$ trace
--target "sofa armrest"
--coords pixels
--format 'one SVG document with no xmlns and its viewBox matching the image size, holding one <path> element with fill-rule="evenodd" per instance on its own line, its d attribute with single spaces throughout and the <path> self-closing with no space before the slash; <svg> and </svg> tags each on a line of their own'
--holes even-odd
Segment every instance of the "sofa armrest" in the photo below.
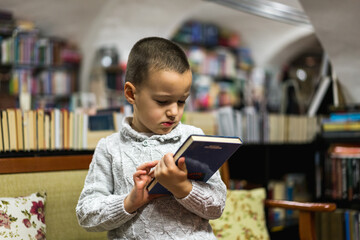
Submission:
<svg viewBox="0 0 360 240">
<path fill-rule="evenodd" d="M 272 200 L 268 199 L 266 200 L 265 201 L 265 206 L 268 207 L 277 207 L 281 208 L 297 210 L 304 211 L 312 211 L 316 212 L 319 211 L 323 211 L 330 212 L 336 210 L 336 204 L 332 203 L 324 203 L 304 202 L 289 201 L 283 200 Z"/>
<path fill-rule="evenodd" d="M 279 200 L 271 200 L 267 199 L 264 203 L 266 207 L 276 207 L 288 209 L 299 210 L 299 230 L 300 240 L 316 240 L 315 227 L 315 212 L 331 212 L 336 210 L 336 204 L 332 203 L 324 203 L 302 202 L 291 201 Z"/>
</svg>

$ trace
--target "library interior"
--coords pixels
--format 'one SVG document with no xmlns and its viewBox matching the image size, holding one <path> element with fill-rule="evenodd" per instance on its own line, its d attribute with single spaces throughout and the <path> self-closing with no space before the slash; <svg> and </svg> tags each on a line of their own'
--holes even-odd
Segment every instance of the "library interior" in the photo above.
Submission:
<svg viewBox="0 0 360 240">
<path fill-rule="evenodd" d="M 148 0 L 144 1 L 122 0 L 69 0 L 57 1 L 35 0 L 0 0 L 0 239 L 103 239 L 107 239 L 106 232 L 87 232 L 79 225 L 75 211 L 98 141 L 122 130 L 124 119 L 132 115 L 133 109 L 124 96 L 125 76 L 128 57 L 132 47 L 140 38 L 156 36 L 171 40 L 183 49 L 189 61 L 192 73 L 192 87 L 180 122 L 201 128 L 206 135 L 239 137 L 244 144 L 220 167 L 221 177 L 227 188 L 226 204 L 222 217 L 209 221 L 216 239 L 360 240 L 360 116 L 360 85 L 357 80 L 360 73 L 360 29 L 357 25 L 360 21 L 360 2 L 353 1 L 299 0 Z"/>
</svg>

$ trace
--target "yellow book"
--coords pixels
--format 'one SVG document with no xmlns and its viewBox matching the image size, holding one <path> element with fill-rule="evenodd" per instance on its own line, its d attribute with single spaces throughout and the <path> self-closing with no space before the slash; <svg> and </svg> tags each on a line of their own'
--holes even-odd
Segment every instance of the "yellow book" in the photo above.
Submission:
<svg viewBox="0 0 360 240">
<path fill-rule="evenodd" d="M 45 148 L 44 128 L 44 110 L 42 109 L 38 109 L 36 113 L 37 117 L 37 132 L 38 146 L 38 150 L 44 150 Z"/>
<path fill-rule="evenodd" d="M 182 121 L 186 124 L 192 125 L 200 128 L 205 132 L 203 133 L 210 135 L 214 135 L 216 132 L 216 127 L 217 123 L 216 122 L 216 118 L 212 112 L 186 112 L 184 115 L 184 121 Z"/>
<path fill-rule="evenodd" d="M 7 109 L 8 124 L 9 136 L 9 145 L 10 151 L 16 151 L 17 149 L 17 139 L 16 126 L 16 122 L 15 109 Z"/>
<path fill-rule="evenodd" d="M 352 122 L 327 122 L 323 123 L 323 130 L 326 131 L 359 131 L 360 129 L 360 121 L 356 121 Z"/>
<path fill-rule="evenodd" d="M 45 146 L 45 150 L 49 150 L 50 148 L 50 115 L 47 113 L 45 113 L 44 118 L 44 130 Z"/>
<path fill-rule="evenodd" d="M 17 144 L 18 150 L 23 151 L 24 149 L 24 141 L 23 124 L 23 113 L 21 109 L 18 108 L 14 111 L 16 111 L 16 122 L 17 140 Z"/>
<path fill-rule="evenodd" d="M 0 120 L 0 152 L 4 151 L 3 144 L 3 136 L 2 129 L 1 118 Z M 0 116 L 1 117 L 1 113 Z"/>
<path fill-rule="evenodd" d="M 29 151 L 30 149 L 30 135 L 29 128 L 30 130 L 29 121 L 29 111 L 25 111 L 23 115 L 23 124 L 24 140 L 24 149 L 25 151 Z"/>
<path fill-rule="evenodd" d="M 69 112 L 69 149 L 74 149 L 74 138 L 73 140 L 74 136 L 74 114 L 73 112 Z"/>
<path fill-rule="evenodd" d="M 69 149 L 69 121 L 68 110 L 64 109 L 60 110 L 62 111 L 63 125 L 63 149 Z"/>
<path fill-rule="evenodd" d="M 8 111 L 4 110 L 2 112 L 2 123 L 3 137 L 3 141 L 4 151 L 8 151 L 10 150 L 9 135 L 8 121 L 7 112 Z"/>
</svg>

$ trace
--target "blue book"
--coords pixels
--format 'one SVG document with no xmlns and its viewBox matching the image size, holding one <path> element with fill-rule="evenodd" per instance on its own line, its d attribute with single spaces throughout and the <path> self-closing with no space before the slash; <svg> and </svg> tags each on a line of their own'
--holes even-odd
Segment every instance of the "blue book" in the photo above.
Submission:
<svg viewBox="0 0 360 240">
<path fill-rule="evenodd" d="M 351 113 L 331 113 L 329 119 L 331 121 L 339 122 L 354 121 L 360 121 L 360 112 L 355 112 Z"/>
<path fill-rule="evenodd" d="M 347 210 L 344 212 L 345 226 L 345 240 L 351 240 L 350 233 L 350 215 L 349 210 Z"/>
<path fill-rule="evenodd" d="M 190 135 L 188 138 L 177 151 L 174 155 L 174 159 L 177 165 L 178 158 L 185 157 L 185 161 L 188 172 L 188 178 L 194 180 L 206 182 L 238 149 L 243 144 L 240 138 L 236 137 L 229 137 L 205 135 Z M 169 194 L 171 193 L 154 178 L 147 187 L 149 194 Z"/>
</svg>

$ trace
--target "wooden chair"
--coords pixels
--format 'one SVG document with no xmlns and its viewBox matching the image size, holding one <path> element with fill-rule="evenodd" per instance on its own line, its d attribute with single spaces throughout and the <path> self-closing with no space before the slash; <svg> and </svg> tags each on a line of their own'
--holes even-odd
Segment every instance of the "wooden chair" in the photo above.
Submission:
<svg viewBox="0 0 360 240">
<path fill-rule="evenodd" d="M 298 221 L 299 229 L 299 236 L 300 240 L 316 240 L 315 223 L 315 212 L 331 212 L 336 210 L 336 204 L 332 203 L 303 202 L 290 201 L 280 200 L 275 200 L 265 199 L 264 204 L 266 208 L 279 208 L 297 210 L 299 211 L 299 223 Z M 227 162 L 220 170 L 222 178 L 225 184 L 229 186 L 230 177 Z"/>
<path fill-rule="evenodd" d="M 281 208 L 297 210 L 299 211 L 299 234 L 300 240 L 316 240 L 315 227 L 315 212 L 333 212 L 336 208 L 336 204 L 332 203 L 323 203 L 301 202 L 292 201 L 278 200 L 274 200 L 266 199 L 264 203 L 265 203 L 265 207 L 272 208 L 278 207 Z"/>
</svg>

